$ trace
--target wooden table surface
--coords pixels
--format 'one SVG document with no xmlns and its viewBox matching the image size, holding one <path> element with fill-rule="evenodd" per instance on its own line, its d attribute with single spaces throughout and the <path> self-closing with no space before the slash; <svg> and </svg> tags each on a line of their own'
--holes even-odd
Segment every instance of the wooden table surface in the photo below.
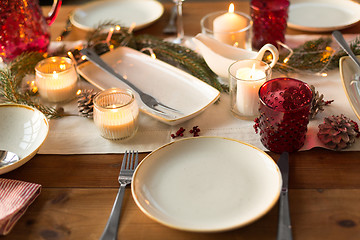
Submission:
<svg viewBox="0 0 360 240">
<path fill-rule="evenodd" d="M 21 218 L 13 229 L 10 234 L 0 239 L 47 239 L 51 240 L 66 239 L 98 239 L 103 231 L 108 218 L 119 186 L 117 179 L 123 154 L 109 154 L 107 155 L 37 155 L 22 167 L 1 176 L 5 178 L 22 180 L 41 184 L 43 188 L 40 195 Z M 360 152 L 337 152 L 321 149 L 309 150 L 290 154 L 290 183 L 289 197 L 294 239 L 305 240 L 343 240 L 360 239 Z M 126 188 L 119 230 L 119 239 L 154 240 L 164 239 L 181 240 L 249 239 L 260 240 L 275 239 L 277 233 L 278 211 L 277 205 L 266 215 L 251 225 L 235 230 L 219 233 L 194 233 L 175 230 L 161 225 L 146 217 L 137 207 L 132 198 L 130 188 Z M 206 14 L 214 11 L 227 9 L 229 2 L 194 2 L 184 1 L 184 14 L 185 34 L 191 36 L 200 32 L 200 19 Z M 138 32 L 139 34 L 148 33 L 164 37 L 162 30 L 168 18 L 171 5 L 170 1 L 164 4 L 165 8 L 164 15 L 155 23 L 149 27 Z M 76 5 L 66 5 L 61 8 L 59 16 L 51 28 L 52 39 L 56 38 L 64 26 L 68 13 L 77 7 Z M 76 29 L 64 40 L 77 40 L 85 37 L 85 32 Z M 236 9 L 245 12 L 249 12 L 248 2 L 236 2 Z M 360 33 L 360 23 L 343 31 L 343 33 Z M 303 34 L 305 33 L 288 29 L 288 34 Z M 279 154 L 269 153 L 277 161 Z M 148 153 L 141 153 L 140 158 L 144 158 Z M 50 7 L 44 7 L 44 12 L 48 11 Z"/>
</svg>

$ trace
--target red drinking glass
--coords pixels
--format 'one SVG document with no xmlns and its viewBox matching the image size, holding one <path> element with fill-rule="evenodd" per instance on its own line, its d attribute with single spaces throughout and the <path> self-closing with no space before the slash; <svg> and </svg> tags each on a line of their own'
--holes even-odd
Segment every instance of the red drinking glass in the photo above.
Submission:
<svg viewBox="0 0 360 240">
<path fill-rule="evenodd" d="M 289 0 L 251 0 L 251 15 L 253 22 L 253 32 L 252 47 L 256 49 L 260 49 L 264 45 L 268 43 L 278 46 L 277 41 L 285 43 L 285 33 L 287 25 L 288 12 L 289 4 L 290 6 Z"/>
<path fill-rule="evenodd" d="M 6 62 L 7 62 L 24 52 L 35 51 L 45 52 L 46 51 L 50 41 L 50 37 L 49 26 L 54 22 L 60 8 L 62 0 L 54 0 L 53 6 L 48 17 L 44 17 L 38 2 L 38 0 L 0 0 L 0 57 Z"/>
<path fill-rule="evenodd" d="M 259 90 L 260 106 L 259 110 L 260 114 L 258 124 L 260 131 L 260 136 L 262 144 L 268 149 L 273 152 L 279 153 L 286 152 L 293 152 L 299 150 L 304 144 L 309 120 L 310 110 L 313 94 L 308 84 L 296 79 L 288 78 L 277 78 L 266 82 L 261 86 Z"/>
</svg>

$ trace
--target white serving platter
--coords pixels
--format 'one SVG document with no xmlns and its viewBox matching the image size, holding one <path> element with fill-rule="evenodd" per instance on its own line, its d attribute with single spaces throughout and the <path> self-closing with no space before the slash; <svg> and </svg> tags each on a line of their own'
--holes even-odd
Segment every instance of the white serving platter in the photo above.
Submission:
<svg viewBox="0 0 360 240">
<path fill-rule="evenodd" d="M 159 148 L 144 158 L 135 171 L 132 184 L 132 195 L 137 205 L 143 213 L 152 219 L 166 226 L 181 230 L 201 232 L 214 232 L 228 230 L 244 226 L 253 222 L 267 213 L 275 204 L 278 200 L 282 184 L 281 174 L 276 164 L 270 156 L 257 148 L 245 143 L 231 139 L 216 137 L 197 137 L 184 139 L 170 143 Z"/>
<path fill-rule="evenodd" d="M 132 83 L 144 92 L 154 97 L 163 104 L 179 110 L 181 114 L 169 112 L 165 115 L 157 113 L 143 104 L 138 94 L 135 95 L 141 111 L 160 121 L 170 125 L 175 125 L 181 123 L 194 117 L 203 111 L 217 100 L 221 93 L 216 89 L 197 78 L 185 72 L 162 61 L 153 58 L 136 50 L 126 47 L 120 47 L 112 51 L 105 53 L 100 57 L 108 64 L 119 74 Z M 102 90 L 114 87 L 126 89 L 130 89 L 128 86 L 113 76 L 105 72 L 91 62 L 87 62 L 78 66 L 78 72 L 88 81 L 95 86 Z"/>
<path fill-rule="evenodd" d="M 163 5 L 157 1 L 153 0 L 115 0 L 110 1 L 97 1 L 86 4 L 74 10 L 70 16 L 70 20 L 73 25 L 81 29 L 89 31 L 94 30 L 99 24 L 107 21 L 111 21 L 119 23 L 124 27 L 130 27 L 134 22 L 136 25 L 134 30 L 139 30 L 151 24 L 160 18 L 164 11 Z"/>
<path fill-rule="evenodd" d="M 348 0 L 291 0 L 289 10 L 288 27 L 295 29 L 306 31 L 315 32 L 324 32 L 342 29 L 349 27 L 357 23 L 360 19 L 360 5 L 354 1 Z"/>
</svg>

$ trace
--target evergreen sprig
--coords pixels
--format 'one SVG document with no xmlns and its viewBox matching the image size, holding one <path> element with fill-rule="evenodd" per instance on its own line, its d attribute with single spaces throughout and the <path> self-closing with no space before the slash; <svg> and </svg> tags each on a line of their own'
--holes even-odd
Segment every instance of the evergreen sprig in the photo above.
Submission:
<svg viewBox="0 0 360 240">
<path fill-rule="evenodd" d="M 45 58 L 41 53 L 35 52 L 27 52 L 20 55 L 14 60 L 10 63 L 8 68 L 0 69 L 0 95 L 2 102 L 20 104 L 27 105 L 36 108 L 46 115 L 49 118 L 58 118 L 62 116 L 63 112 L 54 108 L 49 107 L 39 103 L 36 98 L 34 101 L 32 97 L 27 91 L 22 92 L 20 88 L 22 80 L 26 74 L 34 73 L 35 65 L 41 60 Z"/>
</svg>

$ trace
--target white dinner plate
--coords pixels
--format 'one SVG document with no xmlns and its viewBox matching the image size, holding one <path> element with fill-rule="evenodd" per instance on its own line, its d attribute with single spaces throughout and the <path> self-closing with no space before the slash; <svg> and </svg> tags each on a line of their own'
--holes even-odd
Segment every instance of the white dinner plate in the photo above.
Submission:
<svg viewBox="0 0 360 240">
<path fill-rule="evenodd" d="M 357 23 L 360 19 L 360 5 L 357 3 L 350 0 L 291 0 L 290 2 L 288 23 L 288 27 L 300 30 L 314 32 L 323 32 L 337 30 L 349 27 Z"/>
<path fill-rule="evenodd" d="M 154 22 L 161 17 L 164 11 L 163 5 L 157 1 L 153 0 L 116 0 L 114 1 L 97 1 L 88 3 L 72 12 L 70 16 L 70 20 L 73 25 L 81 29 L 89 31 L 94 30 L 100 23 L 104 23 L 106 21 L 114 21 L 119 23 L 125 27 L 130 27 L 132 23 L 136 23 L 136 26 L 134 30 L 138 30 L 147 26 Z"/>
<path fill-rule="evenodd" d="M 104 54 L 100 57 L 113 68 L 118 73 L 131 82 L 142 91 L 154 97 L 159 101 L 164 104 L 180 111 L 180 114 L 171 112 L 167 115 L 158 114 L 146 106 L 141 100 L 138 94 L 135 94 L 136 98 L 141 110 L 145 113 L 158 120 L 170 125 L 175 125 L 183 122 L 195 116 L 203 111 L 220 97 L 220 92 L 216 89 L 197 78 L 187 73 L 160 60 L 154 59 L 147 55 L 133 49 L 126 47 L 120 47 Z M 111 75 L 105 72 L 89 61 L 80 65 L 78 68 L 79 73 L 88 81 L 100 89 L 106 89 L 114 87 L 126 89 L 129 87 Z"/>
<path fill-rule="evenodd" d="M 258 219 L 269 211 L 278 200 L 282 183 L 281 174 L 276 164 L 269 155 L 255 147 L 235 140 L 217 137 L 199 137 L 197 138 L 188 138 L 170 143 L 159 148 L 144 158 L 135 171 L 132 184 L 132 195 L 138 207 L 150 218 L 169 227 L 187 231 L 212 232 L 228 230 L 246 225 Z"/>
<path fill-rule="evenodd" d="M 347 97 L 354 112 L 360 121 L 360 81 L 359 83 L 360 75 L 360 70 L 350 57 L 346 56 L 345 56 L 341 58 L 340 59 L 339 65 L 340 75 L 342 80 L 342 84 Z M 359 61 L 360 60 L 360 56 L 358 56 Z M 355 78 L 357 74 L 357 81 Z"/>
<path fill-rule="evenodd" d="M 0 149 L 12 152 L 19 156 L 19 160 L 11 164 L 0 167 L 0 174 L 3 174 L 13 170 L 21 166 L 31 159 L 36 153 L 47 137 L 49 130 L 49 124 L 47 119 L 43 113 L 36 109 L 28 106 L 16 104 L 0 104 Z"/>
</svg>

